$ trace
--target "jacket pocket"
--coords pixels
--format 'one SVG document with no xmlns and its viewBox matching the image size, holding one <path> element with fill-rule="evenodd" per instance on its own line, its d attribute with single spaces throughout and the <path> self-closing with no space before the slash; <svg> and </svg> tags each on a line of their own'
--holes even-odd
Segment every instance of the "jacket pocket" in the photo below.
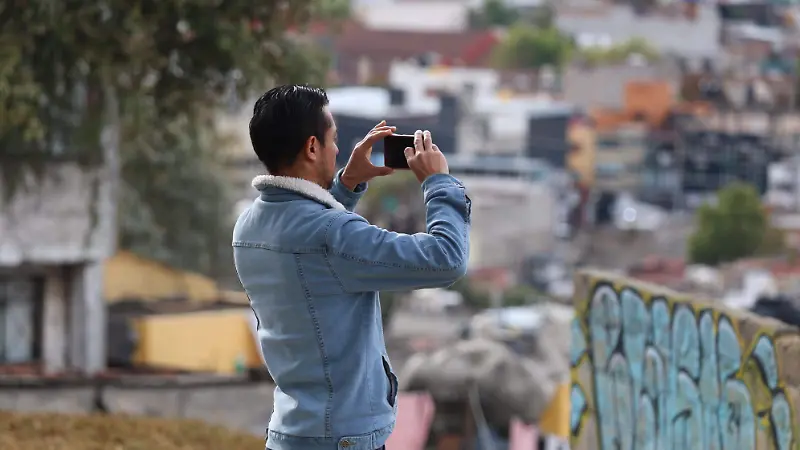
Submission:
<svg viewBox="0 0 800 450">
<path fill-rule="evenodd" d="M 394 407 L 398 393 L 398 381 L 396 377 L 392 371 L 388 361 L 386 357 L 382 355 L 382 362 L 385 374 L 387 378 L 388 383 L 389 387 L 387 394 L 387 401 L 390 406 Z"/>
</svg>

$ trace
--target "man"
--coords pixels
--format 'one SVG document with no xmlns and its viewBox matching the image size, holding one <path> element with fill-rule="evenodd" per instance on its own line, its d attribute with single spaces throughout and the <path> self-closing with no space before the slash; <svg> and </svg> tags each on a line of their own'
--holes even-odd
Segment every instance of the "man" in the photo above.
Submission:
<svg viewBox="0 0 800 450">
<path fill-rule="evenodd" d="M 421 183 L 427 211 L 427 233 L 403 235 L 375 227 L 353 211 L 369 180 L 393 172 L 387 167 L 376 167 L 369 161 L 373 144 L 396 130 L 382 121 L 356 146 L 346 167 L 336 173 L 336 124 L 327 107 L 328 99 L 323 90 L 302 86 L 280 86 L 269 91 L 256 102 L 249 133 L 255 152 L 270 174 L 254 178 L 253 184 L 261 194 L 237 221 L 233 235 L 235 266 L 258 320 L 258 334 L 266 363 L 275 383 L 274 408 L 268 429 L 267 448 L 273 450 L 381 450 L 395 425 L 397 381 L 385 350 L 378 290 L 405 290 L 448 286 L 465 274 L 467 262 L 470 202 L 461 183 L 450 175 L 444 155 L 432 142 L 430 132 L 415 132 L 415 148 L 405 149 L 410 168 Z"/>
</svg>

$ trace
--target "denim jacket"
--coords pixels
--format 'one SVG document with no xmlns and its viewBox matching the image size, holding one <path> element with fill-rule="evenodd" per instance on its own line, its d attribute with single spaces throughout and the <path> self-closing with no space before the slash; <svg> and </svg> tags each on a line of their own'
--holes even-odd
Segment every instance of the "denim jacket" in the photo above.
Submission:
<svg viewBox="0 0 800 450">
<path fill-rule="evenodd" d="M 449 286 L 466 272 L 469 248 L 470 201 L 461 182 L 449 175 L 433 175 L 421 184 L 427 213 L 427 232 L 410 235 L 391 232 L 372 225 L 352 210 L 367 188 L 364 183 L 351 192 L 341 182 L 339 173 L 329 191 L 302 179 L 266 175 L 255 178 L 253 184 L 261 194 L 239 218 L 233 232 L 234 259 L 238 274 L 258 320 L 258 335 L 267 367 L 276 384 L 273 413 L 268 428 L 267 447 L 273 450 L 373 450 L 383 446 L 394 427 L 398 384 L 385 348 L 378 290 L 405 290 Z"/>
</svg>

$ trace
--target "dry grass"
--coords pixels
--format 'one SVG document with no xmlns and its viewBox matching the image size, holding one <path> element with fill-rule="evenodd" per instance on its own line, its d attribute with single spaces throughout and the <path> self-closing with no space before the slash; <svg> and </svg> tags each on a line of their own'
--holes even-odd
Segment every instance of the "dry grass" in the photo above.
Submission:
<svg viewBox="0 0 800 450">
<path fill-rule="evenodd" d="M 197 421 L 160 419 L 119 416 L 86 416 L 51 414 L 20 414 L 0 411 L 0 449 L 5 450 L 232 450 L 264 450 L 264 440 Z"/>
</svg>

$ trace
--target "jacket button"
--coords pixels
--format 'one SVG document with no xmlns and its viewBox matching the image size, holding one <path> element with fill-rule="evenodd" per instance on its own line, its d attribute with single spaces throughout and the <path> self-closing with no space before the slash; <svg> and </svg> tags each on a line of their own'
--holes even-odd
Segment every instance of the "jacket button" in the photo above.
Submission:
<svg viewBox="0 0 800 450">
<path fill-rule="evenodd" d="M 344 448 L 350 447 L 352 445 L 350 441 L 346 440 L 343 440 L 340 445 Z"/>
</svg>

